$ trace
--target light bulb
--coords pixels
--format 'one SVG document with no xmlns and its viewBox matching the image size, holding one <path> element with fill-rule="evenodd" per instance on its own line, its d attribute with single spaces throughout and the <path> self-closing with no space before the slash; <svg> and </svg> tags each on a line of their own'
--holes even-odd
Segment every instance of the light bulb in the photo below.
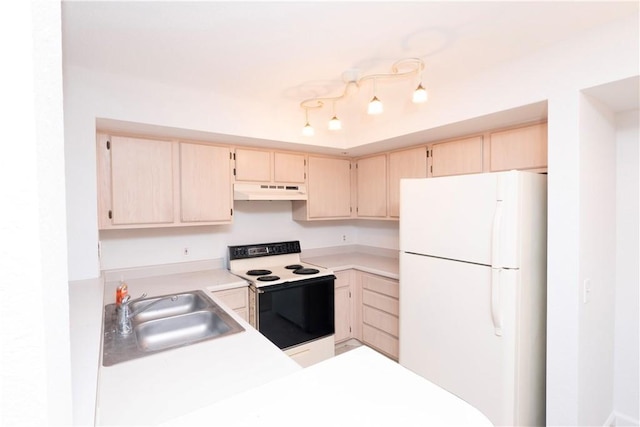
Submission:
<svg viewBox="0 0 640 427">
<path fill-rule="evenodd" d="M 314 134 L 314 130 L 312 126 L 311 126 L 308 121 L 304 126 L 302 130 L 302 134 L 305 136 L 313 136 Z"/>
<path fill-rule="evenodd" d="M 334 115 L 330 121 L 328 123 L 328 129 L 331 130 L 340 130 L 341 128 L 341 123 L 339 119 L 338 119 L 336 115 Z"/>
<path fill-rule="evenodd" d="M 381 114 L 383 111 L 383 105 L 381 101 L 375 96 L 374 96 L 368 105 L 368 114 L 374 115 Z"/>
<path fill-rule="evenodd" d="M 420 83 L 414 92 L 413 95 L 412 99 L 414 103 L 421 103 L 426 102 L 428 98 L 428 94 L 426 90 L 422 85 L 421 83 Z"/>
</svg>

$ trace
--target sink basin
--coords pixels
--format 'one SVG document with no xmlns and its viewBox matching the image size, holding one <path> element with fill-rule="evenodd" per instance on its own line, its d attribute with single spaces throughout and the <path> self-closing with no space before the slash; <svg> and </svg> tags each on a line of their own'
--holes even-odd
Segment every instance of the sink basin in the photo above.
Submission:
<svg viewBox="0 0 640 427">
<path fill-rule="evenodd" d="M 135 323 L 139 323 L 152 320 L 190 313 L 207 309 L 211 302 L 203 292 L 191 292 L 172 295 L 177 298 L 174 300 L 165 296 L 151 297 L 129 303 L 132 314 L 138 312 L 131 320 Z M 151 304 L 155 304 L 148 309 L 143 309 Z"/>
<path fill-rule="evenodd" d="M 199 311 L 196 312 L 147 321 L 134 328 L 134 332 L 136 336 L 139 347 L 145 351 L 154 351 L 161 350 L 178 346 L 186 342 L 194 342 L 223 335 L 230 331 L 231 327 L 217 314 L 209 311 Z"/>
<path fill-rule="evenodd" d="M 116 304 L 105 305 L 103 337 L 103 365 L 108 366 L 157 353 L 222 337 L 244 331 L 244 328 L 202 291 L 197 290 L 183 293 L 146 298 L 130 303 L 133 334 L 121 335 L 116 332 Z"/>
</svg>

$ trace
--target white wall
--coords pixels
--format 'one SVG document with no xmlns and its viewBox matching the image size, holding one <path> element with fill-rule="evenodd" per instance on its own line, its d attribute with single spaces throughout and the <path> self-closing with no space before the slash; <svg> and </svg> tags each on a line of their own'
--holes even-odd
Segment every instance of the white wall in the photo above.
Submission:
<svg viewBox="0 0 640 427">
<path fill-rule="evenodd" d="M 615 304 L 614 403 L 617 425 L 638 425 L 640 421 L 640 374 L 639 370 L 640 358 L 640 332 L 639 328 L 640 296 L 639 286 L 640 280 L 639 262 L 640 258 L 640 211 L 639 207 L 640 189 L 640 144 L 639 119 L 640 111 L 636 110 L 617 114 L 616 119 L 617 138 L 616 233 L 616 287 Z"/>
<path fill-rule="evenodd" d="M 2 297 L 0 303 L 0 425 L 70 425 L 72 420 L 70 352 L 69 347 L 69 317 L 66 237 L 62 87 L 61 27 L 60 6 L 58 2 L 0 2 L 0 45 L 5 63 L 0 81 L 0 111 L 4 141 L 0 165 L 0 182 L 2 198 L 0 213 L 0 270 L 2 274 Z"/>
<path fill-rule="evenodd" d="M 354 244 L 357 238 L 357 228 L 354 221 L 308 222 L 296 222 L 292 220 L 291 201 L 237 201 L 234 205 L 234 221 L 232 225 L 217 226 L 189 227 L 181 229 L 112 230 L 100 232 L 102 247 L 101 267 L 106 270 L 110 269 L 221 258 L 228 261 L 227 246 L 234 245 L 293 240 L 300 240 L 302 250 Z M 184 248 L 189 248 L 189 255 L 185 257 L 183 253 Z M 153 251 L 149 248 L 162 248 Z"/>
<path fill-rule="evenodd" d="M 612 412 L 613 404 L 613 385 L 614 327 L 616 270 L 616 147 L 615 116 L 605 104 L 587 96 L 580 96 L 579 152 L 580 182 L 579 199 L 580 207 L 579 226 L 580 234 L 579 273 L 577 287 L 579 304 L 578 415 L 579 425 L 604 425 Z M 584 287 L 590 288 L 585 302 Z"/>
</svg>

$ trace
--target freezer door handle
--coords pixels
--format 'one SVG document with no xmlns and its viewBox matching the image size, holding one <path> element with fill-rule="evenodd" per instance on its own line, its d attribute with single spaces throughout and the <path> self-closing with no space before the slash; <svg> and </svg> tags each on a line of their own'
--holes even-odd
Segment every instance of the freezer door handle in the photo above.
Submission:
<svg viewBox="0 0 640 427">
<path fill-rule="evenodd" d="M 493 268 L 491 274 L 492 272 L 491 283 L 491 314 L 494 328 L 495 336 L 502 336 L 502 315 L 500 293 L 500 283 L 501 269 L 497 269 Z"/>
</svg>

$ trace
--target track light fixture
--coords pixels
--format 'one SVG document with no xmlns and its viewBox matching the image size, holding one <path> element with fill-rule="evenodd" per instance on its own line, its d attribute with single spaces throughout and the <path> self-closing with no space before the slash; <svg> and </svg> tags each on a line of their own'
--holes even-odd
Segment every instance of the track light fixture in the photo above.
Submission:
<svg viewBox="0 0 640 427">
<path fill-rule="evenodd" d="M 405 78 L 412 75 L 416 75 L 420 76 L 425 67 L 424 62 L 418 58 L 407 58 L 395 62 L 392 66 L 390 73 L 383 73 L 366 75 L 358 79 L 352 75 L 346 82 L 342 94 L 331 97 L 318 97 L 306 99 L 300 103 L 301 108 L 305 111 L 305 124 L 303 128 L 303 134 L 306 136 L 313 136 L 314 132 L 309 122 L 309 110 L 316 109 L 322 109 L 326 103 L 331 102 L 333 115 L 328 124 L 329 130 L 340 130 L 342 127 L 341 123 L 336 114 L 335 110 L 336 102 L 344 100 L 346 98 L 351 86 L 359 88 L 362 83 L 368 80 L 373 80 L 373 97 L 369 103 L 367 109 L 368 114 L 381 114 L 384 106 L 376 94 L 376 87 L 378 80 L 385 80 L 401 78 Z M 419 83 L 413 94 L 412 99 L 414 103 L 422 103 L 427 101 L 428 95 L 420 79 Z"/>
</svg>

